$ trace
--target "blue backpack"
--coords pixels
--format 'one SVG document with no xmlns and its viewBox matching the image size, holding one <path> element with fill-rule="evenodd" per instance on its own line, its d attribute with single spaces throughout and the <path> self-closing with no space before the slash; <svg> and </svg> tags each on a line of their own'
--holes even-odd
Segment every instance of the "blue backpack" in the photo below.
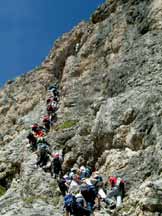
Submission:
<svg viewBox="0 0 162 216">
<path fill-rule="evenodd" d="M 69 194 L 65 196 L 64 199 L 64 206 L 69 213 L 73 214 L 74 213 L 77 206 L 76 199 L 76 197 L 71 194 Z"/>
</svg>

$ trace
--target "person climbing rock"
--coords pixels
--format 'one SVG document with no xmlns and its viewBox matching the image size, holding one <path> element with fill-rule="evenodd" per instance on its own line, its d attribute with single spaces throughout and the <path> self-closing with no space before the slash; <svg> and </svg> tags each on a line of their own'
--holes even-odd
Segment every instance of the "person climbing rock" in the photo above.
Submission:
<svg viewBox="0 0 162 216">
<path fill-rule="evenodd" d="M 45 150 L 49 153 L 47 154 L 51 154 L 50 147 L 50 145 L 44 137 L 41 137 L 37 138 L 37 145 L 38 149 L 45 148 L 43 149 L 47 149 Z"/>
<path fill-rule="evenodd" d="M 41 137 L 37 139 L 37 144 L 38 152 L 37 150 L 38 159 L 36 164 L 41 167 L 46 166 L 48 161 L 50 160 L 50 157 L 49 157 L 51 154 L 50 148 L 50 144 L 44 139 L 46 138 Z"/>
<path fill-rule="evenodd" d="M 29 140 L 30 147 L 33 152 L 37 150 L 37 139 L 34 135 L 34 134 L 30 132 L 27 136 L 28 142 Z"/>
<path fill-rule="evenodd" d="M 91 215 L 91 211 L 87 209 L 89 208 L 86 207 L 86 202 L 80 191 L 75 195 L 77 205 L 76 206 L 76 216 L 89 216 Z"/>
<path fill-rule="evenodd" d="M 81 179 L 85 178 L 89 178 L 91 176 L 92 172 L 90 167 L 86 166 L 86 167 L 82 165 L 80 168 L 80 175 Z"/>
<path fill-rule="evenodd" d="M 46 104 L 48 105 L 54 102 L 58 103 L 59 101 L 59 97 L 57 96 L 51 96 L 47 99 Z"/>
<path fill-rule="evenodd" d="M 78 43 L 76 43 L 75 48 L 75 53 L 78 53 L 80 46 L 80 44 Z"/>
<path fill-rule="evenodd" d="M 86 202 L 82 195 L 80 191 L 80 188 L 79 187 L 77 188 L 71 193 L 67 194 L 64 198 L 64 206 L 66 210 L 66 215 L 81 216 L 90 216 L 90 212 L 86 207 Z"/>
<path fill-rule="evenodd" d="M 47 111 L 49 118 L 52 123 L 55 123 L 57 120 L 57 116 L 56 111 L 58 110 L 58 106 L 56 102 L 52 102 L 54 103 L 48 105 L 47 107 Z"/>
<path fill-rule="evenodd" d="M 44 116 L 42 121 L 46 130 L 46 132 L 49 132 L 50 128 L 52 124 L 52 123 L 49 116 L 47 115 Z"/>
<path fill-rule="evenodd" d="M 79 170 L 80 172 L 80 178 L 82 179 L 86 177 L 86 170 L 85 166 L 81 166 Z"/>
<path fill-rule="evenodd" d="M 85 183 L 84 182 L 81 186 L 81 193 L 84 198 L 86 202 L 87 208 L 91 213 L 93 213 L 95 202 L 95 200 L 97 196 L 97 191 L 94 185 L 93 184 L 89 185 Z"/>
<path fill-rule="evenodd" d="M 43 131 L 43 127 L 41 127 L 37 124 L 33 124 L 32 127 L 31 127 L 33 132 L 36 137 L 43 137 L 45 135 L 45 131 Z"/>
<path fill-rule="evenodd" d="M 46 165 L 49 160 L 49 156 L 46 150 L 47 149 L 41 148 L 40 148 L 37 154 L 38 155 L 38 159 L 36 165 L 42 167 Z"/>
<path fill-rule="evenodd" d="M 51 175 L 55 177 L 53 178 L 57 178 L 59 175 L 60 173 L 61 175 L 62 170 L 61 161 L 59 153 L 56 153 L 52 155 L 53 159 L 51 163 Z"/>
<path fill-rule="evenodd" d="M 55 96 L 59 97 L 58 85 L 56 84 L 49 86 L 48 91 L 51 92 L 52 92 L 53 96 Z"/>
<path fill-rule="evenodd" d="M 77 168 L 73 167 L 74 168 L 71 168 L 69 173 L 69 177 L 72 181 L 74 175 L 77 174 L 77 170 L 78 172 Z"/>
<path fill-rule="evenodd" d="M 63 196 L 65 196 L 68 191 L 67 183 L 66 185 L 67 180 L 65 176 L 61 177 L 60 177 L 57 181 L 59 188 Z"/>
<path fill-rule="evenodd" d="M 79 188 L 81 183 L 80 176 L 76 174 L 74 174 L 72 178 L 72 180 L 69 186 L 68 193 L 72 193 L 76 191 L 77 189 L 78 191 L 78 187 Z"/>
<path fill-rule="evenodd" d="M 77 207 L 76 198 L 73 194 L 67 194 L 66 196 L 65 194 L 64 201 L 64 207 L 66 212 L 66 216 L 71 216 L 71 215 L 75 216 L 76 214 Z"/>
</svg>

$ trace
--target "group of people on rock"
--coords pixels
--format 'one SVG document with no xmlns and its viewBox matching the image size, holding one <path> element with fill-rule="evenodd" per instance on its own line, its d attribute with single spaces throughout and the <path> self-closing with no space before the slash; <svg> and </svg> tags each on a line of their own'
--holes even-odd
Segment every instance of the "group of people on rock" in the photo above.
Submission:
<svg viewBox="0 0 162 216">
<path fill-rule="evenodd" d="M 83 166 L 83 165 L 79 168 L 72 167 L 68 172 L 63 174 L 62 167 L 63 158 L 58 152 L 52 153 L 50 145 L 45 138 L 45 137 L 50 130 L 52 125 L 57 121 L 57 112 L 59 105 L 59 91 L 57 84 L 49 87 L 48 91 L 51 93 L 46 102 L 47 115 L 43 116 L 42 125 L 39 125 L 36 123 L 31 126 L 31 131 L 27 137 L 29 144 L 30 149 L 37 154 L 37 159 L 36 166 L 41 167 L 46 171 L 50 171 L 51 175 L 57 178 L 57 182 L 61 192 L 64 197 L 64 209 L 66 213 L 66 216 L 74 215 L 75 216 L 89 216 L 94 215 L 93 213 L 95 209 L 100 209 L 102 202 L 107 208 L 107 206 L 111 209 L 120 206 L 122 202 L 124 196 L 125 190 L 125 184 L 124 180 L 120 178 L 115 176 L 111 176 L 105 180 L 99 173 L 88 166 Z M 110 186 L 108 189 L 108 184 Z"/>
<path fill-rule="evenodd" d="M 124 196 L 125 190 L 125 183 L 123 179 L 115 176 L 111 176 L 105 181 L 102 176 L 97 171 L 93 171 L 89 166 L 82 166 L 79 168 L 73 168 L 66 174 L 58 179 L 58 185 L 62 194 L 64 197 L 64 207 L 66 212 L 66 216 L 74 215 L 75 216 L 88 216 L 93 215 L 94 210 L 96 209 L 100 210 L 101 202 L 105 203 L 105 207 L 112 209 L 121 205 Z M 107 186 L 110 185 L 110 187 Z"/>
<path fill-rule="evenodd" d="M 61 167 L 62 159 L 59 153 L 52 153 L 50 144 L 49 144 L 45 138 L 45 137 L 50 130 L 51 126 L 57 121 L 57 112 L 59 105 L 59 92 L 57 84 L 50 86 L 48 90 L 50 92 L 50 96 L 48 98 L 46 102 L 47 115 L 44 116 L 42 121 L 42 125 L 40 125 L 36 123 L 31 126 L 31 131 L 28 135 L 27 137 L 29 144 L 30 149 L 37 154 L 37 161 L 36 166 L 42 167 L 45 171 L 48 170 L 51 172 L 51 175 L 55 175 L 55 178 L 61 171 Z"/>
</svg>

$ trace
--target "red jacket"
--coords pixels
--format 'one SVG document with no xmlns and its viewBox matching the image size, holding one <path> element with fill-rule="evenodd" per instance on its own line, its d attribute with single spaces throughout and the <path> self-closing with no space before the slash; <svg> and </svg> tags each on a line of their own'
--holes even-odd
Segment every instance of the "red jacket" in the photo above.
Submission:
<svg viewBox="0 0 162 216">
<path fill-rule="evenodd" d="M 35 135 L 38 137 L 43 137 L 44 135 L 43 131 L 39 130 L 35 132 Z"/>
<path fill-rule="evenodd" d="M 117 183 L 118 178 L 113 176 L 112 175 L 109 179 L 110 185 L 111 183 L 111 188 L 113 188 Z M 122 179 L 120 179 L 120 183 L 123 183 L 124 185 L 124 180 Z"/>
</svg>

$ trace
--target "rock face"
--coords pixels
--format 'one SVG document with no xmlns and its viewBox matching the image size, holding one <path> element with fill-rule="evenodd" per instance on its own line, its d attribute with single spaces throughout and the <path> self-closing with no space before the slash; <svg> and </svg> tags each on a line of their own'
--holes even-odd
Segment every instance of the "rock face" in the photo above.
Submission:
<svg viewBox="0 0 162 216">
<path fill-rule="evenodd" d="M 35 168 L 36 156 L 26 149 L 26 136 L 32 123 L 41 122 L 41 117 L 46 113 L 45 100 L 47 96 L 47 86 L 58 81 L 61 94 L 57 125 L 49 133 L 47 139 L 51 144 L 54 151 L 63 150 L 65 154 L 65 158 L 63 166 L 65 170 L 74 165 L 88 164 L 97 167 L 104 176 L 115 174 L 125 178 L 127 185 L 127 193 L 122 208 L 117 210 L 113 215 L 130 216 L 157 216 L 162 212 L 162 184 L 161 180 L 162 162 L 162 60 L 162 0 L 109 0 L 95 11 L 89 23 L 81 23 L 71 31 L 55 42 L 54 47 L 40 67 L 13 81 L 8 82 L 0 92 L 0 116 L 1 120 L 0 133 L 0 183 L 2 190 L 0 200 L 0 215 L 5 216 L 25 215 L 29 216 L 38 215 L 42 216 L 63 215 L 59 207 L 62 202 L 55 180 L 47 173 Z M 100 212 L 100 215 L 109 215 L 106 213 Z"/>
</svg>

